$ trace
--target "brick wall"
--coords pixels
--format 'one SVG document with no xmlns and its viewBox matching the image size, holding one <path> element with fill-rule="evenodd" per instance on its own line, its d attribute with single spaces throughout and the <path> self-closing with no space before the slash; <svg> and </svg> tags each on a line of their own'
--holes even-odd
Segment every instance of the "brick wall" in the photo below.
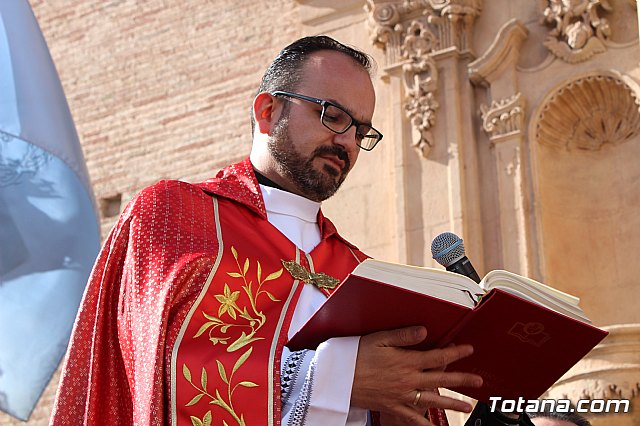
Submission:
<svg viewBox="0 0 640 426">
<path fill-rule="evenodd" d="M 280 48 L 301 35 L 296 1 L 292 0 L 273 0 L 262 2 L 251 0 L 30 0 L 48 44 L 65 90 L 83 148 L 95 194 L 102 211 L 102 233 L 105 237 L 122 206 L 141 188 L 163 178 L 175 178 L 192 181 L 202 180 L 214 174 L 219 168 L 248 154 L 251 140 L 248 114 L 254 92 L 264 69 Z M 56 375 L 28 424 L 47 425 L 57 379 Z M 0 413 L 0 425 L 25 425 L 9 416 Z"/>
</svg>

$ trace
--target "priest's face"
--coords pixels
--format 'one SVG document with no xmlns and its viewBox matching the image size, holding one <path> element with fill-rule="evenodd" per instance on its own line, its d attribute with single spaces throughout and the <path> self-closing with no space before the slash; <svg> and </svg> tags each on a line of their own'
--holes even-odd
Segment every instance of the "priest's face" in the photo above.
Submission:
<svg viewBox="0 0 640 426">
<path fill-rule="evenodd" d="M 315 201 L 322 201 L 332 196 L 338 189 L 357 160 L 360 150 L 356 144 L 355 125 L 340 135 L 323 126 L 321 121 L 322 105 L 292 97 L 279 97 L 284 103 L 282 113 L 273 129 L 268 142 L 268 150 L 277 165 L 279 175 L 285 183 L 285 188 Z M 304 79 L 294 93 L 328 101 L 339 106 L 360 122 L 371 123 L 375 102 L 375 95 L 369 74 L 349 57 L 341 53 L 332 51 L 321 51 L 310 55 L 303 69 Z"/>
<path fill-rule="evenodd" d="M 346 150 L 339 145 L 325 144 L 317 146 L 312 152 L 305 154 L 300 152 L 289 133 L 289 111 L 285 111 L 286 115 L 281 117 L 274 129 L 272 137 L 269 141 L 268 146 L 271 154 L 278 164 L 282 175 L 295 185 L 299 193 L 309 199 L 316 201 L 322 201 L 332 196 L 342 184 L 352 166 L 351 160 Z M 332 158 L 330 164 L 317 164 L 323 158 Z"/>
</svg>

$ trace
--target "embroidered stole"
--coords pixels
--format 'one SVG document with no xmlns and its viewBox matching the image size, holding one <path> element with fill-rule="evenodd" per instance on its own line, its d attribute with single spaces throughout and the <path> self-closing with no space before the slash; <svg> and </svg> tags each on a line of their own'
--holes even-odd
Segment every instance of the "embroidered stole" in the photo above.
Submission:
<svg viewBox="0 0 640 426">
<path fill-rule="evenodd" d="M 280 407 L 280 361 L 292 315 L 303 285 L 284 268 L 283 261 L 294 261 L 313 274 L 322 273 L 339 280 L 343 279 L 359 262 L 352 250 L 338 238 L 332 237 L 322 241 L 308 256 L 301 252 L 290 241 L 268 222 L 235 203 L 222 198 L 214 198 L 218 252 L 215 264 L 202 290 L 183 323 L 177 340 L 172 350 L 170 379 L 172 423 L 176 425 L 264 425 L 279 424 L 281 416 Z"/>
</svg>

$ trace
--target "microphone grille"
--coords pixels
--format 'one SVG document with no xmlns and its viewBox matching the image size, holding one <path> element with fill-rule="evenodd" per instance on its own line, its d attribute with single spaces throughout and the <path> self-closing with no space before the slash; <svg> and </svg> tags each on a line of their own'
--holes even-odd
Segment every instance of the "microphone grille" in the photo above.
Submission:
<svg viewBox="0 0 640 426">
<path fill-rule="evenodd" d="M 433 239 L 431 249 L 433 259 L 446 268 L 458 260 L 465 256 L 465 252 L 463 240 L 455 234 L 450 232 L 444 232 Z"/>
</svg>

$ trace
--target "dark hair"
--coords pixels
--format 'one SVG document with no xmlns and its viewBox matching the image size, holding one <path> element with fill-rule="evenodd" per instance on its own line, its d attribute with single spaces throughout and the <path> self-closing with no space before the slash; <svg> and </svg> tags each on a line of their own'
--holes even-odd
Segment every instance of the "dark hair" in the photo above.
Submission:
<svg viewBox="0 0 640 426">
<path fill-rule="evenodd" d="M 575 412 L 561 412 L 546 410 L 547 411 L 533 412 L 528 412 L 529 418 L 534 418 L 538 417 L 545 418 L 555 419 L 573 423 L 578 426 L 591 426 L 591 423 L 585 418 L 581 415 Z"/>
<path fill-rule="evenodd" d="M 367 54 L 352 47 L 343 44 L 328 36 L 321 35 L 304 37 L 283 48 L 264 73 L 260 85 L 256 94 L 263 92 L 272 92 L 277 90 L 290 91 L 295 91 L 302 79 L 302 69 L 307 59 L 312 53 L 324 50 L 336 51 L 344 54 L 350 57 L 366 71 L 370 73 L 372 66 L 372 60 Z M 251 115 L 252 132 L 255 125 L 252 113 Z"/>
</svg>

